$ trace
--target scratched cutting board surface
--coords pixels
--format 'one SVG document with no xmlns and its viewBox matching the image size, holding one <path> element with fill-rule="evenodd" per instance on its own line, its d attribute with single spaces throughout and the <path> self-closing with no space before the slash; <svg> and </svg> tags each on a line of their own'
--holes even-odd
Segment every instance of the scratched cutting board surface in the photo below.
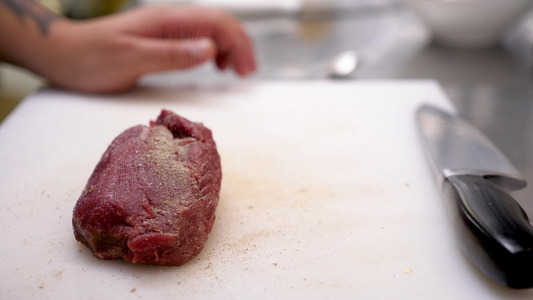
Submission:
<svg viewBox="0 0 533 300">
<path fill-rule="evenodd" d="M 447 108 L 451 106 L 437 83 L 431 81 L 287 82 L 251 82 L 177 86 L 170 88 L 143 88 L 126 94 L 110 96 L 91 96 L 50 89 L 44 89 L 28 97 L 0 127 L 0 275 L 0 291 L 3 299 L 253 299 L 261 298 L 400 299 L 532 299 L 533 290 L 508 290 L 488 280 L 467 261 L 455 243 L 438 189 L 424 158 L 415 130 L 414 111 L 419 104 L 428 102 Z M 212 130 L 222 159 L 223 181 L 215 225 L 202 253 L 182 267 L 132 265 L 121 260 L 103 261 L 94 258 L 88 249 L 75 241 L 71 225 L 72 209 L 94 167 L 112 139 L 129 127 L 155 119 L 162 108 L 167 108 L 193 121 L 202 122 Z"/>
</svg>

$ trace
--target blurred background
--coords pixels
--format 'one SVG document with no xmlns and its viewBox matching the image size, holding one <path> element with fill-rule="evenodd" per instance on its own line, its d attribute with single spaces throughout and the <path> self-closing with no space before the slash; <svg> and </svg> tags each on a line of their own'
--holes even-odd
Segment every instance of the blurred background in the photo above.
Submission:
<svg viewBox="0 0 533 300">
<path fill-rule="evenodd" d="M 43 4 L 60 14 L 73 19 L 87 19 L 118 12 L 140 5 L 166 4 L 171 5 L 188 5 L 192 4 L 214 6 L 227 10 L 243 22 L 254 40 L 260 68 L 254 78 L 274 80 L 293 80 L 331 78 L 331 65 L 334 57 L 351 50 L 353 69 L 345 76 L 336 76 L 346 80 L 371 79 L 436 79 L 443 85 L 452 100 L 458 105 L 466 97 L 497 97 L 494 93 L 505 93 L 511 91 L 517 97 L 530 98 L 533 32 L 533 15 L 530 9 L 530 0 L 320 0 L 273 0 L 267 1 L 221 0 L 38 0 Z M 39 76 L 6 64 L 0 64 L 0 120 L 4 119 L 20 100 L 33 91 L 46 84 Z M 164 75 L 173 80 L 216 78 L 220 75 L 208 65 L 195 70 Z M 488 32 L 494 35 L 493 39 L 481 37 L 477 44 L 464 43 Z M 458 42 L 453 40 L 459 33 L 468 35 Z M 493 16 L 495 12 L 504 19 L 500 20 Z M 463 21 L 459 15 L 468 12 Z M 165 80 L 156 76 L 151 80 Z M 447 28 L 450 24 L 460 28 Z M 494 29 L 494 24 L 502 26 Z M 471 33 L 466 28 L 474 28 Z"/>
</svg>

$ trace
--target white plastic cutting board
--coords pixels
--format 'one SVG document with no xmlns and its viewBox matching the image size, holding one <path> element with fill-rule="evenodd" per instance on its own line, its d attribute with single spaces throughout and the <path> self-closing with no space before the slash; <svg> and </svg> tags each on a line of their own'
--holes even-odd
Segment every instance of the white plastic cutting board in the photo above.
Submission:
<svg viewBox="0 0 533 300">
<path fill-rule="evenodd" d="M 154 89 L 147 88 L 116 96 L 90 96 L 55 90 L 43 90 L 27 98 L 0 127 L 0 299 L 374 299 L 533 299 L 533 290 L 508 290 L 488 280 L 466 260 L 455 243 L 438 189 L 424 158 L 415 130 L 414 111 L 419 104 L 427 102 L 450 108 L 450 104 L 438 85 L 431 81 L 373 81 L 343 82 L 310 81 L 306 82 L 248 82 Z M 74 239 L 71 226 L 72 209 L 96 163 L 113 138 L 129 127 L 155 119 L 161 108 L 167 108 L 193 121 L 201 121 L 212 130 L 222 159 L 223 183 L 215 226 L 202 253 L 183 267 L 133 265 L 120 260 L 100 261 Z"/>
</svg>

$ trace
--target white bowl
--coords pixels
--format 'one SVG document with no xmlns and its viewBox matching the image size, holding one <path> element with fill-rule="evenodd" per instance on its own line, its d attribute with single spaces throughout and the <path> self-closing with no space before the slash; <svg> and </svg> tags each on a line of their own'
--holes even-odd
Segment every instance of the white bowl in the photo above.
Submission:
<svg viewBox="0 0 533 300">
<path fill-rule="evenodd" d="M 429 28 L 438 43 L 455 47 L 464 47 L 475 48 L 491 46 L 496 43 L 501 36 L 509 27 L 515 23 L 527 12 L 532 0 L 403 0 L 403 2 L 411 8 Z"/>
</svg>

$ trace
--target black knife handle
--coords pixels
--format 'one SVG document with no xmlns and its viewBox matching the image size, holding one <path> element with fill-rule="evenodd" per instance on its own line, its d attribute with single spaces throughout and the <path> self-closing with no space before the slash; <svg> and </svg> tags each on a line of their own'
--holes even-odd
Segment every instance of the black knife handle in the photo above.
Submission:
<svg viewBox="0 0 533 300">
<path fill-rule="evenodd" d="M 484 273 L 489 277 L 503 285 L 517 289 L 533 287 L 533 229 L 526 214 L 519 204 L 506 192 L 493 183 L 480 176 L 470 175 L 455 175 L 447 178 L 443 185 L 443 192 L 445 197 L 449 202 L 456 237 L 461 248 L 468 258 Z"/>
</svg>

